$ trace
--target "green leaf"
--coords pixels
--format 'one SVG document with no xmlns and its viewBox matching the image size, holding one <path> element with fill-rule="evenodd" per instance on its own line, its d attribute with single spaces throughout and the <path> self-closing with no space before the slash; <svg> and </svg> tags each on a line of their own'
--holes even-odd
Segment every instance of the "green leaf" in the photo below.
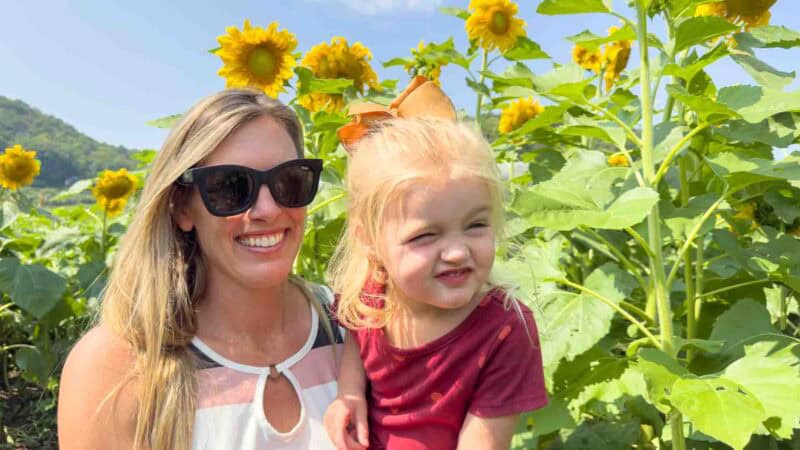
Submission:
<svg viewBox="0 0 800 450">
<path fill-rule="evenodd" d="M 550 57 L 547 53 L 542 50 L 539 44 L 531 40 L 525 36 L 520 36 L 513 47 L 503 54 L 504 57 L 509 60 L 516 61 L 542 59 L 549 59 Z"/>
<path fill-rule="evenodd" d="M 559 187 L 550 182 L 537 185 L 514 201 L 512 209 L 528 219 L 531 225 L 558 230 L 570 230 L 582 225 L 594 228 L 619 230 L 639 223 L 644 219 L 658 200 L 658 194 L 650 188 L 638 187 L 625 192 L 614 201 L 609 207 L 604 209 L 575 195 L 588 195 L 588 193 L 575 193 L 570 186 Z"/>
<path fill-rule="evenodd" d="M 776 216 L 784 222 L 790 224 L 800 217 L 800 189 L 773 190 L 768 192 L 764 195 L 765 202 L 772 207 Z"/>
<path fill-rule="evenodd" d="M 626 25 L 608 36 L 599 36 L 587 30 L 575 35 L 566 38 L 568 40 L 585 48 L 591 51 L 593 51 L 604 44 L 624 40 L 632 41 L 638 39 L 634 29 L 628 25 Z"/>
<path fill-rule="evenodd" d="M 767 418 L 774 418 L 778 420 L 767 420 L 766 424 L 769 429 L 784 439 L 791 438 L 792 432 L 800 418 L 800 369 L 786 365 L 772 358 L 757 356 L 746 356 L 733 363 L 725 369 L 724 376 L 729 379 L 741 385 L 754 394 L 764 408 Z"/>
<path fill-rule="evenodd" d="M 776 69 L 752 55 L 745 52 L 737 51 L 732 55 L 732 59 L 737 63 L 760 85 L 767 88 L 781 90 L 795 79 L 795 72 L 783 72 Z"/>
<path fill-rule="evenodd" d="M 466 9 L 454 7 L 440 7 L 438 12 L 448 15 L 460 18 L 460 19 L 465 20 L 469 18 L 470 14 Z"/>
<path fill-rule="evenodd" d="M 183 116 L 182 114 L 174 114 L 172 115 L 153 120 L 145 123 L 147 125 L 152 126 L 158 128 L 171 128 L 179 122 Z"/>
<path fill-rule="evenodd" d="M 675 382 L 682 377 L 690 375 L 689 371 L 675 360 L 662 351 L 651 348 L 640 349 L 636 366 L 644 375 L 647 386 L 650 399 L 658 409 L 665 413 L 671 409 L 669 399 L 672 392 L 672 387 Z"/>
<path fill-rule="evenodd" d="M 0 258 L 0 291 L 7 293 L 14 303 L 37 318 L 42 318 L 60 301 L 67 284 L 64 278 L 39 264 L 23 265 L 15 258 Z"/>
<path fill-rule="evenodd" d="M 796 140 L 800 137 L 800 114 L 794 113 L 781 113 L 758 123 L 751 123 L 743 120 L 729 121 L 715 131 L 732 141 L 737 141 L 746 144 L 754 144 L 761 143 L 780 148 L 786 148 L 794 144 Z"/>
<path fill-rule="evenodd" d="M 718 101 L 737 111 L 747 122 L 757 123 L 777 114 L 785 112 L 800 112 L 800 90 L 789 92 L 753 86 L 732 86 L 721 89 L 718 94 Z"/>
<path fill-rule="evenodd" d="M 569 435 L 561 448 L 564 450 L 615 450 L 632 448 L 639 438 L 640 434 L 640 424 L 637 420 L 615 423 L 603 421 L 586 420 L 580 423 L 577 429 Z"/>
<path fill-rule="evenodd" d="M 68 189 L 59 193 L 51 198 L 50 201 L 60 201 L 66 199 L 71 198 L 92 187 L 95 179 L 86 179 L 77 181 L 71 185 Z"/>
<path fill-rule="evenodd" d="M 758 426 L 766 417 L 764 407 L 754 395 L 738 383 L 723 377 L 710 377 L 695 379 L 679 379 L 674 383 L 671 398 L 672 404 L 692 422 L 698 430 L 727 444 L 738 450 L 745 446 Z"/>
<path fill-rule="evenodd" d="M 508 67 L 502 74 L 496 74 L 490 71 L 482 72 L 486 77 L 494 81 L 494 89 L 499 91 L 512 86 L 520 86 L 526 88 L 532 88 L 534 75 L 532 71 L 524 64 L 518 62 Z"/>
<path fill-rule="evenodd" d="M 353 80 L 344 78 L 329 79 L 315 78 L 310 78 L 307 93 L 341 94 L 348 88 L 353 87 Z"/>
<path fill-rule="evenodd" d="M 682 87 L 675 85 L 671 85 L 667 87 L 667 92 L 676 99 L 697 113 L 702 122 L 720 122 L 731 118 L 738 117 L 737 112 L 733 110 L 725 104 L 716 102 L 705 96 L 692 95 Z"/>
<path fill-rule="evenodd" d="M 772 326 L 768 310 L 762 305 L 750 299 L 744 299 L 736 302 L 726 311 L 719 316 L 715 322 L 709 339 L 723 341 L 726 343 L 726 348 L 736 345 L 737 343 L 753 336 L 769 333 L 775 333 L 776 331 Z"/>
<path fill-rule="evenodd" d="M 533 431 L 538 435 L 545 435 L 557 430 L 567 428 L 572 428 L 576 425 L 574 420 L 570 414 L 566 404 L 561 398 L 551 398 L 548 405 L 529 414 Z"/>
<path fill-rule="evenodd" d="M 786 49 L 800 46 L 800 33 L 789 29 L 783 26 L 770 26 L 757 27 L 745 33 L 738 33 L 734 36 L 739 46 L 753 48 L 784 48 Z"/>
<path fill-rule="evenodd" d="M 681 22 L 677 27 L 675 34 L 675 53 L 695 45 L 704 43 L 714 38 L 728 34 L 735 31 L 739 28 L 735 25 L 722 18 L 711 16 L 703 17 L 691 17 Z"/>
<path fill-rule="evenodd" d="M 27 379 L 42 386 L 47 386 L 50 375 L 53 374 L 56 361 L 55 355 L 49 352 L 35 348 L 23 347 L 16 351 L 15 360 L 16 364 L 20 368 Z"/>
<path fill-rule="evenodd" d="M 584 77 L 584 69 L 576 64 L 568 64 L 557 68 L 550 72 L 540 76 L 532 76 L 532 87 L 539 92 L 567 98 L 581 103 L 586 101 L 585 89 L 591 84 L 592 80 Z"/>
<path fill-rule="evenodd" d="M 413 62 L 412 58 L 403 58 L 397 57 L 382 63 L 382 66 L 385 68 L 396 66 L 404 66 L 412 64 Z"/>
<path fill-rule="evenodd" d="M 719 46 L 711 50 L 695 61 L 683 67 L 676 64 L 669 64 L 664 67 L 664 75 L 670 75 L 679 77 L 688 83 L 702 70 L 717 61 L 729 55 L 730 51 L 727 46 Z"/>
<path fill-rule="evenodd" d="M 474 90 L 475 92 L 479 93 L 488 98 L 491 98 L 491 92 L 487 86 L 481 83 L 479 83 L 467 77 L 465 80 L 468 86 Z"/>
<path fill-rule="evenodd" d="M 609 332 L 611 321 L 615 314 L 614 310 L 599 300 L 586 294 L 580 294 L 568 292 L 554 292 L 543 296 L 542 304 L 536 316 L 541 318 L 539 322 L 543 356 L 548 362 L 564 357 L 572 359 L 588 350 Z M 616 304 L 622 301 L 635 283 L 630 274 L 611 263 L 607 263 L 592 272 L 585 280 L 585 287 L 594 291 Z"/>
<path fill-rule="evenodd" d="M 752 184 L 768 181 L 786 180 L 792 183 L 800 183 L 800 156 L 791 155 L 779 161 L 741 157 L 735 153 L 727 152 L 707 161 L 710 167 L 715 174 L 726 181 L 730 188 L 737 191 Z"/>
<path fill-rule="evenodd" d="M 601 0 L 543 0 L 537 9 L 537 13 L 545 15 L 577 14 L 588 13 L 606 13 L 611 11 L 605 1 Z"/>
</svg>

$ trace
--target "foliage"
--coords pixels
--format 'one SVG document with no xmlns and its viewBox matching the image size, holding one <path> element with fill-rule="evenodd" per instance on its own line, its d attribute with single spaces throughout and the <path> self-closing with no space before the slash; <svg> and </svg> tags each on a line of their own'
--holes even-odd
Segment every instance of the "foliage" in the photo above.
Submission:
<svg viewBox="0 0 800 450">
<path fill-rule="evenodd" d="M 766 26 L 747 30 L 720 17 L 692 17 L 701 0 L 633 1 L 638 17 L 626 18 L 602 0 L 543 0 L 536 11 L 544 15 L 600 13 L 624 24 L 607 39 L 588 30 L 572 40 L 587 48 L 621 40 L 634 40 L 628 69 L 607 90 L 602 74 L 584 71 L 578 64 L 554 65 L 552 72 L 535 73 L 526 62 L 551 57 L 529 36 L 521 36 L 505 51 L 482 49 L 475 40 L 463 51 L 449 41 L 427 44 L 409 57 L 389 59 L 386 65 L 402 65 L 412 73 L 430 66 L 465 71 L 467 85 L 476 92 L 474 117 L 490 139 L 509 186 L 508 236 L 499 248 L 496 275 L 517 288 L 517 295 L 533 309 L 539 325 L 550 405 L 522 417 L 514 441 L 515 449 L 725 449 L 796 448 L 800 441 L 800 304 L 800 153 L 776 161 L 773 151 L 800 142 L 800 91 L 785 91 L 795 74 L 778 71 L 757 59 L 760 48 L 782 49 L 800 47 L 800 34 L 782 27 Z M 104 227 L 101 211 L 66 207 L 45 211 L 20 206 L 20 195 L 4 202 L 0 227 L 0 323 L 6 391 L 26 380 L 55 395 L 59 361 L 91 317 L 108 262 L 129 216 L 123 214 Z M 383 80 L 380 88 L 361 93 L 340 78 L 324 78 L 299 68 L 286 86 L 296 93 L 291 103 L 303 121 L 308 154 L 326 160 L 320 193 L 308 212 L 307 233 L 294 269 L 311 280 L 324 281 L 325 267 L 344 224 L 342 180 L 347 161 L 335 131 L 348 120 L 341 109 L 310 111 L 297 103 L 297 96 L 312 93 L 341 94 L 344 102 L 368 100 L 388 104 L 401 81 Z M 752 75 L 753 84 L 717 87 L 705 68 L 729 57 Z M 542 109 L 509 131 L 497 134 L 500 109 L 523 98 L 541 101 Z M 647 32 L 648 18 L 664 21 L 667 34 L 663 38 Z M 456 23 L 470 18 L 469 10 L 445 8 Z M 83 183 L 64 195 L 78 195 L 92 184 Z M 504 71 L 492 70 L 499 60 L 507 60 Z M 653 98 L 668 98 L 657 112 Z"/>
</svg>

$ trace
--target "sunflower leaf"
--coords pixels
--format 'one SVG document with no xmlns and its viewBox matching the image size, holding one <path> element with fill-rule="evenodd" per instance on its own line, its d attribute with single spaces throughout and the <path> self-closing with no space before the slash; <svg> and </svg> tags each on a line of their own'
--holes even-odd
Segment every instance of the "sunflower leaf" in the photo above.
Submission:
<svg viewBox="0 0 800 450">
<path fill-rule="evenodd" d="M 67 281 L 60 275 L 39 264 L 23 265 L 17 258 L 0 258 L 0 290 L 8 295 L 14 303 L 34 316 L 40 319 L 56 306 L 67 286 Z"/>
<path fill-rule="evenodd" d="M 465 20 L 469 18 L 470 14 L 466 9 L 454 7 L 440 7 L 438 12 Z"/>
<path fill-rule="evenodd" d="M 158 128 L 171 128 L 180 121 L 183 115 L 181 114 L 174 114 L 168 116 L 157 119 L 147 122 L 146 121 L 146 125 L 152 126 Z"/>
<path fill-rule="evenodd" d="M 757 48 L 782 48 L 786 49 L 800 46 L 800 33 L 789 29 L 783 26 L 765 26 L 754 28 L 748 32 L 744 33 L 737 33 L 734 37 L 737 43 L 742 47 Z"/>
<path fill-rule="evenodd" d="M 544 0 L 537 9 L 537 13 L 545 15 L 579 14 L 586 13 L 604 13 L 611 12 L 606 2 L 602 0 Z"/>
<path fill-rule="evenodd" d="M 524 36 L 520 36 L 517 40 L 514 46 L 502 55 L 507 59 L 514 61 L 540 59 L 550 59 L 549 55 L 541 49 L 540 45 Z"/>
<path fill-rule="evenodd" d="M 718 17 L 708 16 L 704 17 L 695 17 L 689 18 L 681 22 L 675 33 L 675 53 L 692 46 L 706 42 L 720 36 L 725 35 L 737 30 L 737 26 L 732 24 L 726 20 Z"/>
</svg>

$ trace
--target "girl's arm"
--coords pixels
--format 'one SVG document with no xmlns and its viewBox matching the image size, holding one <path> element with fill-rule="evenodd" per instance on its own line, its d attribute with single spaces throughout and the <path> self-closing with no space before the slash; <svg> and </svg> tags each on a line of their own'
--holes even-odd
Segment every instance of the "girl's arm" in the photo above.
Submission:
<svg viewBox="0 0 800 450">
<path fill-rule="evenodd" d="M 136 404 L 134 383 L 129 381 L 122 385 L 134 363 L 134 358 L 127 345 L 105 326 L 101 325 L 85 334 L 71 351 L 67 359 L 61 376 L 58 409 L 58 428 L 59 448 L 66 450 L 132 449 L 135 429 Z M 118 388 L 116 394 L 106 400 L 107 395 Z"/>
<path fill-rule="evenodd" d="M 510 448 L 511 441 L 519 418 L 519 414 L 515 414 L 506 416 L 487 418 L 477 416 L 470 413 L 468 413 L 461 429 L 458 442 L 457 450 L 506 450 Z"/>
<path fill-rule="evenodd" d="M 349 331 L 345 337 L 338 379 L 338 396 L 325 412 L 324 425 L 332 442 L 338 450 L 353 449 L 362 449 L 367 447 L 369 443 L 368 433 L 366 392 L 366 376 L 360 356 L 358 345 Z M 355 428 L 355 437 L 350 431 Z"/>
</svg>

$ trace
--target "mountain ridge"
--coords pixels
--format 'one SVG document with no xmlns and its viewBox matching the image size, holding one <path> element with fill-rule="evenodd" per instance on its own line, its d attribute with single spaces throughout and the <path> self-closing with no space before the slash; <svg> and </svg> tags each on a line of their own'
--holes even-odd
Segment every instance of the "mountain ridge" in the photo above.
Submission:
<svg viewBox="0 0 800 450">
<path fill-rule="evenodd" d="M 52 187 L 63 188 L 78 179 L 91 178 L 104 169 L 135 168 L 137 163 L 131 156 L 132 149 L 100 142 L 79 131 L 73 126 L 54 116 L 47 114 L 19 99 L 13 99 L 0 95 L 0 151 L 17 144 L 22 145 L 25 149 L 37 151 L 37 157 L 41 162 L 41 172 L 34 182 L 33 187 Z"/>
</svg>

